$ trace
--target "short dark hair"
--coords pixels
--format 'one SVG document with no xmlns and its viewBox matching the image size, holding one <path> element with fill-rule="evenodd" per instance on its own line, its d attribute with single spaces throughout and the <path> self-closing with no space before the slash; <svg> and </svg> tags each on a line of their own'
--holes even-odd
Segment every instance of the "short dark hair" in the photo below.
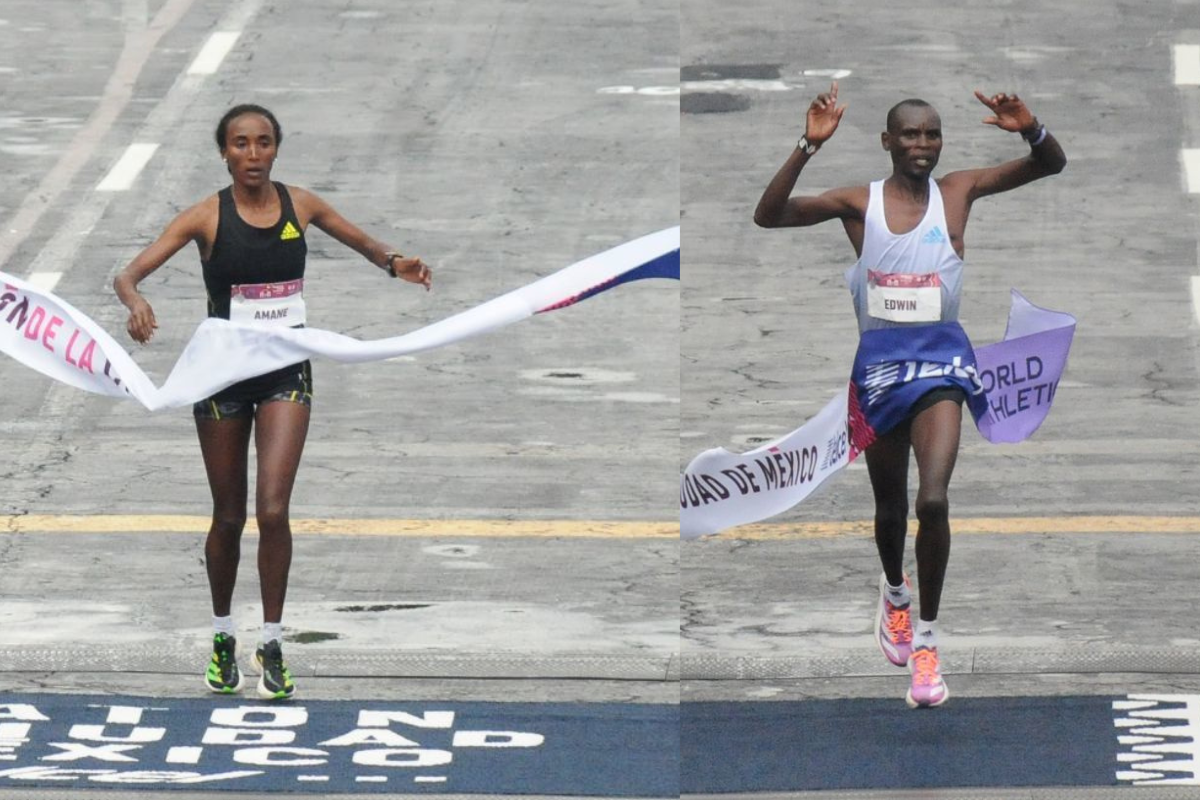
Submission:
<svg viewBox="0 0 1200 800">
<path fill-rule="evenodd" d="M 898 124 L 898 117 L 902 109 L 910 107 L 932 108 L 931 104 L 919 98 L 910 98 L 901 101 L 892 107 L 888 112 L 886 120 L 886 130 L 892 132 Z"/>
<path fill-rule="evenodd" d="M 266 118 L 272 125 L 277 147 L 281 143 L 283 136 L 280 124 L 271 111 L 257 104 L 240 104 L 231 108 L 223 115 L 216 128 L 215 137 L 219 149 L 224 150 L 226 146 L 226 138 L 228 125 L 236 118 L 245 114 L 258 114 Z"/>
</svg>

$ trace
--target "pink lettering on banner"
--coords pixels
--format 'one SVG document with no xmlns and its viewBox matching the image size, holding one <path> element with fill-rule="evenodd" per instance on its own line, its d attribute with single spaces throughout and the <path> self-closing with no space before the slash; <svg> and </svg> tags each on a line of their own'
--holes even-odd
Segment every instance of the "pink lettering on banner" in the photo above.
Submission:
<svg viewBox="0 0 1200 800">
<path fill-rule="evenodd" d="M 42 339 L 43 346 L 49 351 L 54 352 L 54 348 L 52 342 L 57 334 L 59 327 L 63 324 L 64 320 L 57 316 L 52 316 L 46 325 Z"/>
<path fill-rule="evenodd" d="M 72 334 L 68 342 L 65 354 L 65 361 L 73 366 L 78 366 L 78 363 L 72 359 L 72 352 L 75 346 L 77 340 L 80 334 L 80 330 L 75 330 Z"/>
<path fill-rule="evenodd" d="M 46 315 L 45 310 L 40 306 L 34 308 L 24 329 L 24 335 L 26 339 L 36 341 L 40 333 L 40 329 Z"/>
<path fill-rule="evenodd" d="M 95 340 L 89 340 L 79 358 L 78 367 L 82 370 L 86 370 L 90 373 L 94 374 L 94 370 L 92 362 L 94 356 L 96 345 Z"/>
</svg>

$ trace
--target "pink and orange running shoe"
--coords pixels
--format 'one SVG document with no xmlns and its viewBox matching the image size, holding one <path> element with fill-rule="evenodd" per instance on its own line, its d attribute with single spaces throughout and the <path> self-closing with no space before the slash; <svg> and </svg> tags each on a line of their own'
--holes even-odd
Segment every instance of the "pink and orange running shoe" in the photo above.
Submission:
<svg viewBox="0 0 1200 800">
<path fill-rule="evenodd" d="M 881 651 L 893 665 L 900 667 L 906 666 L 912 653 L 913 631 L 913 624 L 911 616 L 911 603 L 899 607 L 894 605 L 888 600 L 886 575 L 880 575 L 880 598 L 877 611 L 876 625 L 877 639 Z M 911 585 L 907 576 L 904 577 L 906 585 Z"/>
<path fill-rule="evenodd" d="M 912 680 L 906 699 L 908 706 L 913 709 L 939 706 L 949 698 L 949 692 L 941 675 L 937 648 L 930 648 L 922 646 L 913 651 L 909 664 Z"/>
</svg>

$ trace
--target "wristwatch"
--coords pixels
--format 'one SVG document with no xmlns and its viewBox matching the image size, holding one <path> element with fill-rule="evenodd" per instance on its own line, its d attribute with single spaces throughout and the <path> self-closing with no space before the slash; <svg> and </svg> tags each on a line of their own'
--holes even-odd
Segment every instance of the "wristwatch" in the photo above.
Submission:
<svg viewBox="0 0 1200 800">
<path fill-rule="evenodd" d="M 398 277 L 394 267 L 394 261 L 399 258 L 404 258 L 399 252 L 389 252 L 385 254 L 385 266 L 383 267 L 384 271 L 394 278 Z"/>
<path fill-rule="evenodd" d="M 803 150 L 807 155 L 811 156 L 819 149 L 819 145 L 810 144 L 805 136 L 801 136 L 797 143 L 797 148 Z"/>
</svg>

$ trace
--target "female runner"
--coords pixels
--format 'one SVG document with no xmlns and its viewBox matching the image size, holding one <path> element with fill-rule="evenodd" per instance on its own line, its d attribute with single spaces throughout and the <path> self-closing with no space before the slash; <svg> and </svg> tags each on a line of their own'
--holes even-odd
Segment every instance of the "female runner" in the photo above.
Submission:
<svg viewBox="0 0 1200 800">
<path fill-rule="evenodd" d="M 127 331 L 137 343 L 148 343 L 157 325 L 152 307 L 137 290 L 138 284 L 191 241 L 198 246 L 208 301 L 208 315 L 250 324 L 291 327 L 305 324 L 303 289 L 307 229 L 311 223 L 393 276 L 431 288 L 431 270 L 417 257 L 405 257 L 364 233 L 312 192 L 270 180 L 283 133 L 273 113 L 258 105 L 239 105 L 226 112 L 216 128 L 216 141 L 233 183 L 178 215 L 152 244 L 136 256 L 114 279 L 114 290 L 129 312 Z M 236 640 L 231 608 L 247 506 L 247 468 L 250 437 L 253 430 L 258 461 L 255 511 L 260 537 L 257 557 L 263 608 L 262 637 L 255 656 L 260 669 L 259 696 L 265 699 L 293 698 L 296 688 L 282 657 L 282 617 L 292 552 L 289 512 L 290 499 L 309 423 L 312 391 L 311 364 L 307 361 L 237 383 L 194 405 L 194 416 L 213 501 L 212 520 L 204 550 L 212 600 L 214 641 L 205 681 L 213 692 L 236 693 L 244 684 L 236 659 Z"/>
</svg>

